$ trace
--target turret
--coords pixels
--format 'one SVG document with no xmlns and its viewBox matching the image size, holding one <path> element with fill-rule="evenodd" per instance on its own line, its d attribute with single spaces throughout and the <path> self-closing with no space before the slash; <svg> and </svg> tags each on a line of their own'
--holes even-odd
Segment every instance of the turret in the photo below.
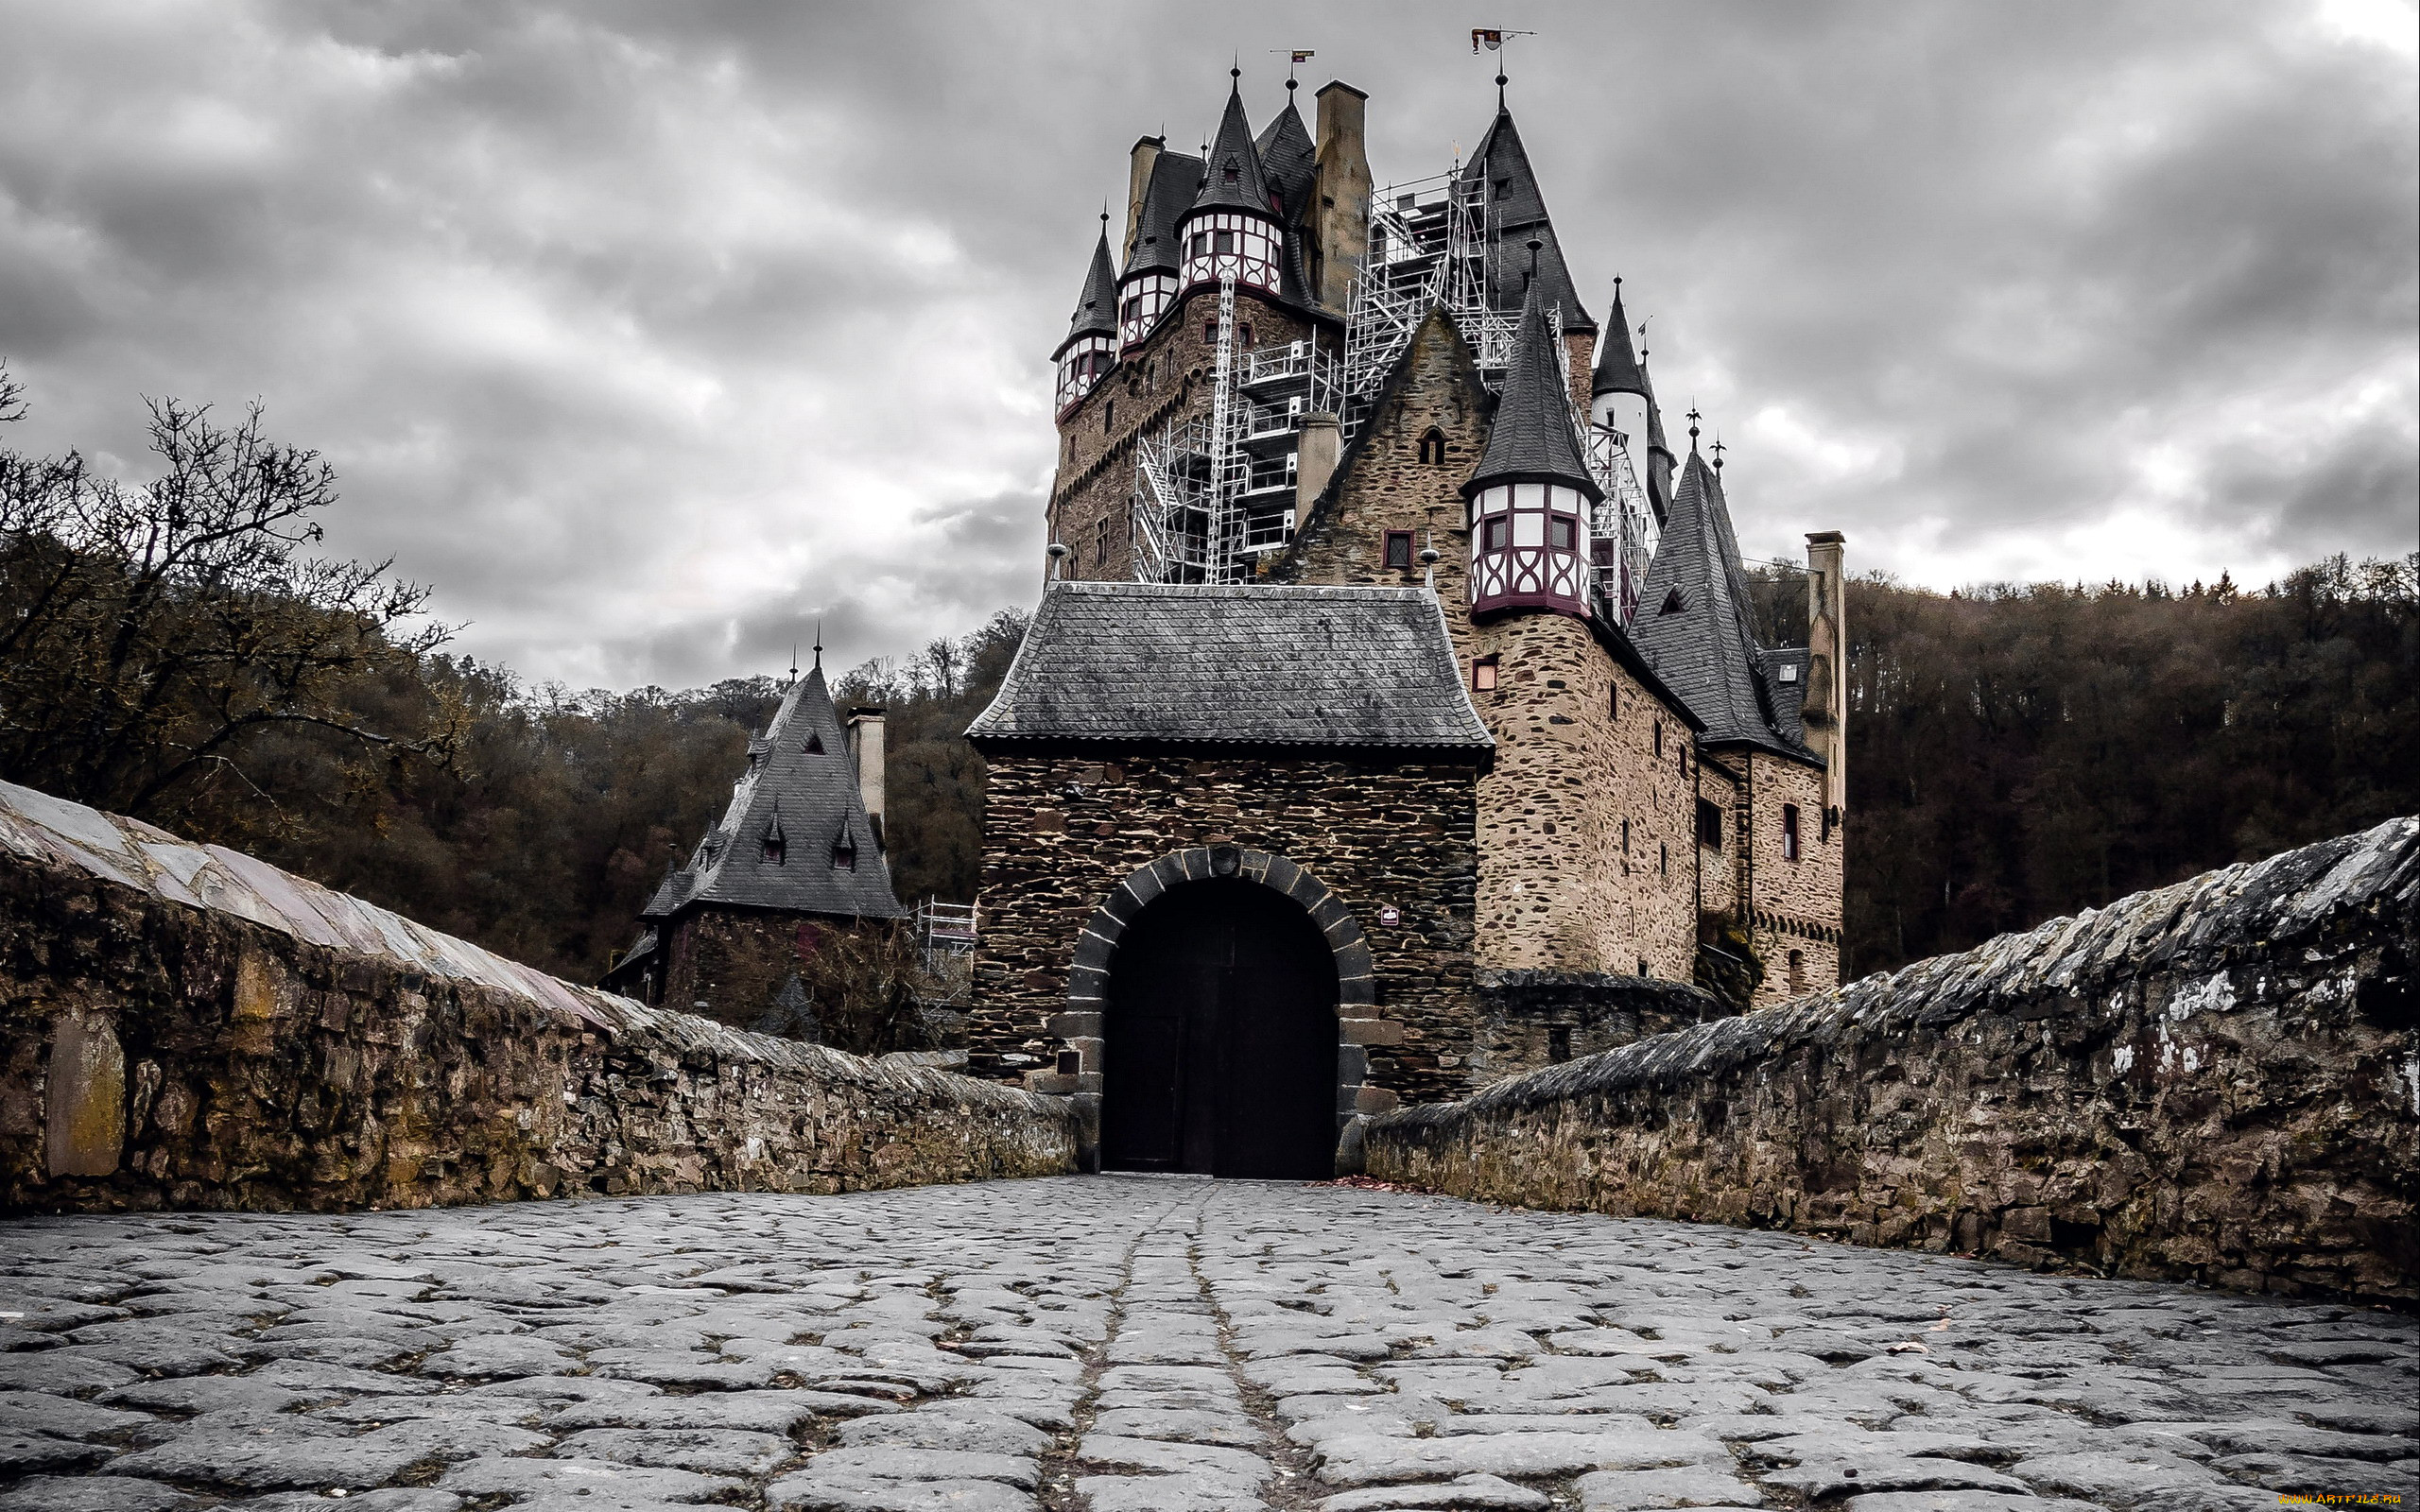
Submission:
<svg viewBox="0 0 2420 1512">
<path fill-rule="evenodd" d="M 1189 154 L 1167 152 L 1158 138 L 1145 138 L 1135 146 L 1130 170 L 1131 199 L 1129 216 L 1131 227 L 1123 270 L 1118 284 L 1117 342 L 1122 351 L 1147 336 L 1172 305 L 1180 290 L 1182 257 L 1176 229 L 1200 190 L 1202 162 Z"/>
<path fill-rule="evenodd" d="M 1637 474 L 1647 473 L 1651 392 L 1634 349 L 1620 289 L 1621 279 L 1617 278 L 1610 317 L 1600 335 L 1592 382 L 1591 422 L 1598 430 L 1612 433 L 1616 445 L 1628 452 Z"/>
<path fill-rule="evenodd" d="M 1502 392 L 1481 459 L 1462 490 L 1469 507 L 1472 613 L 1532 607 L 1589 618 L 1588 517 L 1603 492 L 1589 472 L 1572 415 L 1565 369 L 1546 318 L 1544 289 L 1525 301 Z"/>
<path fill-rule="evenodd" d="M 1183 286 L 1234 280 L 1239 284 L 1273 293 L 1279 288 L 1283 230 L 1276 202 L 1253 139 L 1237 88 L 1233 87 L 1195 198 L 1178 229 L 1183 249 Z"/>
<path fill-rule="evenodd" d="M 1067 335 L 1054 354 L 1057 369 L 1056 408 L 1062 413 L 1084 397 L 1115 361 L 1115 318 L 1116 280 L 1110 258 L 1104 213 L 1103 225 Z"/>
</svg>

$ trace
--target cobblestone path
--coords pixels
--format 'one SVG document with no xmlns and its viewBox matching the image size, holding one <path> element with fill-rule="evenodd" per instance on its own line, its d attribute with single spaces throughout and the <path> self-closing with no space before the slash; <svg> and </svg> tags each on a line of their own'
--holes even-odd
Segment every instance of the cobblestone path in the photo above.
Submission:
<svg viewBox="0 0 2420 1512">
<path fill-rule="evenodd" d="M 435 1512 L 510 1506 L 569 1512 L 713 1505 L 865 1512 L 1192 1512 L 1210 1509 L 1844 1507 L 1854 1512 L 2276 1507 L 2285 1494 L 2415 1493 L 2420 1335 L 2409 1315 L 2019 1271 L 1722 1228 L 1491 1210 L 1448 1199 L 1289 1184 L 1103 1177 L 827 1197 L 714 1195 L 346 1215 L 156 1215 L 0 1222 L 0 1507 L 130 1512 L 210 1505 Z"/>
</svg>

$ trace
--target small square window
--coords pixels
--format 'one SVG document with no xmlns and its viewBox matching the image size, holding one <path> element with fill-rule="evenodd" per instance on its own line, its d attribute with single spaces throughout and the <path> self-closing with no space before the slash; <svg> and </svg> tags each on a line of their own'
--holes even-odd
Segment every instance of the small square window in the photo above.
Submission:
<svg viewBox="0 0 2420 1512">
<path fill-rule="evenodd" d="M 1412 532 L 1406 530 L 1390 530 L 1385 533 L 1384 562 L 1388 569 L 1406 570 L 1411 568 L 1413 558 Z"/>
<path fill-rule="evenodd" d="M 1554 515 L 1550 518 L 1549 543 L 1554 550 L 1571 552 L 1577 550 L 1577 521 L 1572 516 Z"/>
<path fill-rule="evenodd" d="M 1499 662 L 1497 656 L 1489 655 L 1474 659 L 1472 674 L 1472 685 L 1475 692 L 1491 692 L 1497 688 Z"/>
<path fill-rule="evenodd" d="M 1219 254 L 1230 254 L 1236 250 L 1236 232 L 1222 230 L 1215 232 L 1214 252 Z"/>
<path fill-rule="evenodd" d="M 1482 524 L 1482 550 L 1491 553 L 1501 552 L 1507 549 L 1509 542 L 1509 521 L 1504 516 L 1495 516 L 1485 520 Z"/>
<path fill-rule="evenodd" d="M 1722 833 L 1721 810 L 1713 802 L 1700 798 L 1696 802 L 1697 837 L 1700 845 L 1719 853 L 1722 848 Z"/>
</svg>

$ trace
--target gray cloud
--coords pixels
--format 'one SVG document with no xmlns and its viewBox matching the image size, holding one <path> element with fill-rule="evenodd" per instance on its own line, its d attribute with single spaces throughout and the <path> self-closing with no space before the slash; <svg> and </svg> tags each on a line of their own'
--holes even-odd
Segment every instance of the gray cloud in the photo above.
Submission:
<svg viewBox="0 0 2420 1512">
<path fill-rule="evenodd" d="M 1255 120 L 1281 102 L 1270 47 L 1316 47 L 1310 85 L 1339 75 L 1371 91 L 1372 156 L 1382 180 L 1442 172 L 1485 126 L 1495 59 L 1468 55 L 1465 13 L 1445 4 L 976 6 L 278 5 L 7 7 L 0 69 L 0 344 L 37 403 L 15 445 L 84 450 L 139 470 L 139 394 L 267 404 L 279 436 L 326 450 L 347 482 L 333 541 L 436 585 L 469 650 L 571 683 L 688 683 L 778 667 L 821 615 L 836 662 L 900 653 L 1032 595 L 1050 465 L 1047 369 L 1104 198 L 1122 196 L 1124 147 L 1144 131 L 1202 135 L 1238 54 Z M 2408 0 L 1983 7 L 1508 4 L 1489 19 L 1544 34 L 1513 44 L 1512 96 L 1586 296 L 1600 307 L 1621 272 L 1676 431 L 1693 398 L 1723 436 L 1747 549 L 1784 555 L 1806 528 L 1846 528 L 1858 561 L 1942 586 L 1983 577 L 2264 576 L 2325 553 L 2411 550 L 2419 483 L 2414 22 Z"/>
</svg>

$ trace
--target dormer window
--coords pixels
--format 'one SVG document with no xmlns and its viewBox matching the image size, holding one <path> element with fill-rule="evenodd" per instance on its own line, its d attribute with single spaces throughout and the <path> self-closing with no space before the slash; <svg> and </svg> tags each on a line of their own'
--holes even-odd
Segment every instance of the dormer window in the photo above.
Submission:
<svg viewBox="0 0 2420 1512">
<path fill-rule="evenodd" d="M 1779 669 L 1779 680 L 1785 684 L 1795 684 L 1798 680 L 1798 667 L 1793 663 L 1785 663 Z"/>
<path fill-rule="evenodd" d="M 834 842 L 831 853 L 831 863 L 834 869 L 854 871 L 856 859 L 856 847 L 852 833 L 845 825 Z"/>
<path fill-rule="evenodd" d="M 1223 181 L 1232 183 L 1239 181 L 1239 165 L 1236 160 L 1231 157 L 1222 165 Z"/>
<path fill-rule="evenodd" d="M 1686 606 L 1681 592 L 1676 588 L 1670 590 L 1659 610 L 1659 614 L 1664 615 L 1677 614 L 1685 611 Z"/>
<path fill-rule="evenodd" d="M 805 754 L 825 754 L 825 747 L 819 734 L 811 730 L 804 747 Z"/>
<path fill-rule="evenodd" d="M 768 835 L 762 842 L 762 858 L 767 865 L 783 866 L 786 860 L 786 841 L 781 835 Z"/>
</svg>

